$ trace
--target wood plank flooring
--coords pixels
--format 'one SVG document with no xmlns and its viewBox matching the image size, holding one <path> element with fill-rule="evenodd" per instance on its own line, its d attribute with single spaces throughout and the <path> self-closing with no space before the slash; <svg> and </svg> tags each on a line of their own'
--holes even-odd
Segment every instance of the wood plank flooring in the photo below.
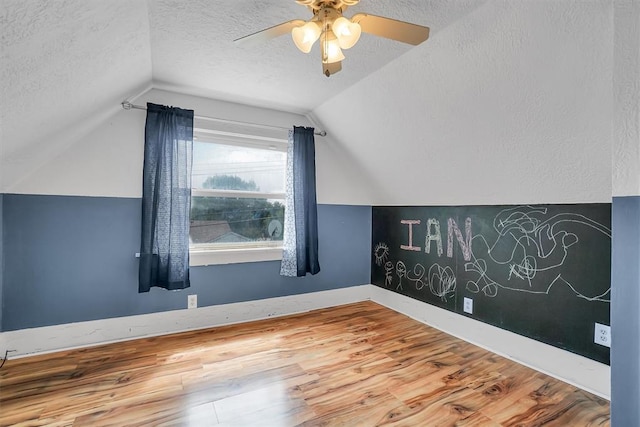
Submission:
<svg viewBox="0 0 640 427">
<path fill-rule="evenodd" d="M 400 426 L 605 426 L 610 425 L 609 402 L 438 331 L 372 302 L 363 302 L 303 314 L 205 330 L 131 341 L 8 361 L 0 372 L 0 425 L 39 426 Z"/>
</svg>

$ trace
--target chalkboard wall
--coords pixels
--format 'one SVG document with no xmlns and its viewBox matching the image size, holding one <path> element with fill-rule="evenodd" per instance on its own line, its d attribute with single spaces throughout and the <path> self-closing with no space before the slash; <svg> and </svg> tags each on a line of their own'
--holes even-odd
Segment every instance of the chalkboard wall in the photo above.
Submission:
<svg viewBox="0 0 640 427">
<path fill-rule="evenodd" d="M 595 323 L 610 325 L 611 204 L 430 207 L 374 207 L 372 214 L 372 283 L 396 292 L 557 347 L 609 364 L 609 348 L 595 343 Z M 465 311 L 465 298 L 470 299 L 472 305 L 470 314 Z"/>
</svg>

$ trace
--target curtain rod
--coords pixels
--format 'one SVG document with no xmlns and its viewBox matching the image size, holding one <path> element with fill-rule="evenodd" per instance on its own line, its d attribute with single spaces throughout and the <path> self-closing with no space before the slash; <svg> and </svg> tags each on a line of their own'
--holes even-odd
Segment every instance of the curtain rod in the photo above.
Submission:
<svg viewBox="0 0 640 427">
<path fill-rule="evenodd" d="M 218 118 L 194 115 L 194 118 L 201 120 L 219 122 L 253 127 L 257 128 L 270 129 L 287 130 L 291 129 L 279 126 L 259 124 Z M 121 104 L 123 109 L 128 110 L 135 109 L 144 110 L 148 109 L 144 106 L 137 105 L 130 103 L 132 102 L 124 101 Z M 315 131 L 314 134 L 323 137 L 327 135 L 327 131 L 321 130 L 323 131 Z"/>
</svg>

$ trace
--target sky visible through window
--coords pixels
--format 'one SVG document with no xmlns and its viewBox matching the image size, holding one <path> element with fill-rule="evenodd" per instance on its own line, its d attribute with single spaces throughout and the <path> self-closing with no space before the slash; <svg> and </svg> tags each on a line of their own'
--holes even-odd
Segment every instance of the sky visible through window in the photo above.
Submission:
<svg viewBox="0 0 640 427">
<path fill-rule="evenodd" d="M 282 151 L 259 149 L 242 146 L 225 145 L 214 143 L 194 141 L 193 152 L 192 188 L 202 188 L 205 181 L 209 176 L 220 175 L 236 176 L 247 182 L 254 181 L 260 192 L 279 193 L 284 193 L 284 184 L 286 153 Z"/>
</svg>

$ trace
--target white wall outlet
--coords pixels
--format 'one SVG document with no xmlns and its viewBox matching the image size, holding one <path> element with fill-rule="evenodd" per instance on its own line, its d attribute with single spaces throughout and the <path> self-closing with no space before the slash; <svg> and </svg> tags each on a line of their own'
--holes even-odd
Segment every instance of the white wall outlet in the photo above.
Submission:
<svg viewBox="0 0 640 427">
<path fill-rule="evenodd" d="M 464 297 L 463 309 L 465 313 L 472 314 L 473 312 L 473 300 L 470 298 Z"/>
<path fill-rule="evenodd" d="M 594 342 L 607 347 L 611 347 L 611 331 L 610 326 L 597 323 L 595 323 Z"/>
<path fill-rule="evenodd" d="M 197 301 L 197 294 L 192 294 L 194 295 L 188 295 L 187 306 L 188 309 L 198 308 Z"/>
</svg>

